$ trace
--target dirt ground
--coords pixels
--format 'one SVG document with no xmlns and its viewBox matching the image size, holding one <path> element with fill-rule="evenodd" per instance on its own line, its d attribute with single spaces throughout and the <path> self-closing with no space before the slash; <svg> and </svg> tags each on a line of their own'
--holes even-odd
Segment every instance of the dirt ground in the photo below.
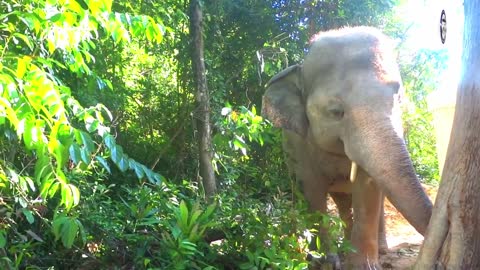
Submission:
<svg viewBox="0 0 480 270">
<path fill-rule="evenodd" d="M 418 254 L 423 238 L 404 218 L 393 206 L 387 199 L 385 205 L 385 211 L 387 235 L 387 240 L 389 248 L 389 252 L 387 254 L 380 256 L 380 261 L 384 270 L 391 269 L 397 270 L 404 269 L 409 269 L 414 263 Z M 429 185 L 423 185 L 424 188 L 431 200 L 434 201 L 437 193 L 437 187 L 427 186 Z M 329 209 L 331 205 L 334 208 L 333 200 L 329 204 Z"/>
</svg>

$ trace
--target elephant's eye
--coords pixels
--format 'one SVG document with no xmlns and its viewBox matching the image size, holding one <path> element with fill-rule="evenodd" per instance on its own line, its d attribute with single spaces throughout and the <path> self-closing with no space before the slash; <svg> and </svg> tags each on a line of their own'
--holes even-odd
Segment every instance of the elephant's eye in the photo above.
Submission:
<svg viewBox="0 0 480 270">
<path fill-rule="evenodd" d="M 343 118 L 344 114 L 344 110 L 334 109 L 329 111 L 332 117 L 338 119 L 339 119 Z"/>
<path fill-rule="evenodd" d="M 343 118 L 344 114 L 344 109 L 342 105 L 342 104 L 336 102 L 332 102 L 326 107 L 326 111 L 328 115 L 328 116 L 336 120 L 339 120 Z"/>
</svg>

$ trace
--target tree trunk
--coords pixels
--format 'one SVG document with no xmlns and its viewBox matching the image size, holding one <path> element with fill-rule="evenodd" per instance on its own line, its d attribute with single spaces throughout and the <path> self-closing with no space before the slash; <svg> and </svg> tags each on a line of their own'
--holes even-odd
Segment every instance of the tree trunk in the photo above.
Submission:
<svg viewBox="0 0 480 270">
<path fill-rule="evenodd" d="M 216 192 L 216 182 L 215 175 L 212 163 L 212 152 L 211 133 L 209 96 L 206 77 L 206 73 L 204 59 L 204 55 L 202 11 L 199 0 L 191 0 L 191 33 L 193 40 L 193 47 L 192 62 L 194 66 L 196 81 L 196 98 L 197 106 L 193 116 L 196 117 L 199 155 L 199 172 L 207 198 L 211 198 Z"/>
<path fill-rule="evenodd" d="M 480 269 L 480 215 L 477 211 L 480 207 L 480 2 L 476 0 L 464 0 L 464 6 L 465 16 L 462 63 L 462 78 L 458 89 L 456 109 L 451 136 L 441 183 L 425 240 L 414 269 Z"/>
</svg>

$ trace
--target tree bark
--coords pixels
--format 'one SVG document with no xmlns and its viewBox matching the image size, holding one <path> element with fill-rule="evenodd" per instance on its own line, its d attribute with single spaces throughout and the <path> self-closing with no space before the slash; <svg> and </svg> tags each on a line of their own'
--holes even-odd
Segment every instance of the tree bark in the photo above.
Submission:
<svg viewBox="0 0 480 270">
<path fill-rule="evenodd" d="M 480 2 L 476 0 L 464 0 L 465 17 L 462 62 L 462 75 L 457 94 L 457 100 L 454 121 L 441 183 L 424 243 L 414 269 L 480 269 L 480 215 L 477 211 L 480 207 Z"/>
<path fill-rule="evenodd" d="M 190 4 L 191 6 L 191 33 L 193 41 L 193 48 L 192 61 L 194 68 L 196 83 L 196 111 L 193 116 L 196 117 L 199 155 L 199 174 L 202 181 L 206 197 L 211 198 L 216 192 L 216 182 L 215 175 L 212 163 L 212 151 L 209 95 L 206 77 L 206 72 L 204 58 L 203 28 L 201 4 L 199 0 L 191 0 Z"/>
</svg>

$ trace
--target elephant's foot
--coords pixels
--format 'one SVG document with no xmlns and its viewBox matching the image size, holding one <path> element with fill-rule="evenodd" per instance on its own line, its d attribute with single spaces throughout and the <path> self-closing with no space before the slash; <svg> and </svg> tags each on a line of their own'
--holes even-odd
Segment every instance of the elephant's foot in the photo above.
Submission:
<svg viewBox="0 0 480 270">
<path fill-rule="evenodd" d="M 346 266 L 345 270 L 346 269 L 357 270 L 381 270 L 382 268 L 378 260 L 378 255 L 376 258 L 372 258 L 361 256 L 358 254 L 350 254 L 347 259 Z"/>
<path fill-rule="evenodd" d="M 340 258 L 337 254 L 329 254 L 326 256 L 319 256 L 309 253 L 307 256 L 307 261 L 309 261 L 309 265 L 308 269 L 311 270 L 342 270 Z"/>
<path fill-rule="evenodd" d="M 346 269 L 353 270 L 382 270 L 382 269 L 381 265 L 377 262 L 367 262 L 369 263 L 355 264 L 348 264 Z"/>
</svg>

